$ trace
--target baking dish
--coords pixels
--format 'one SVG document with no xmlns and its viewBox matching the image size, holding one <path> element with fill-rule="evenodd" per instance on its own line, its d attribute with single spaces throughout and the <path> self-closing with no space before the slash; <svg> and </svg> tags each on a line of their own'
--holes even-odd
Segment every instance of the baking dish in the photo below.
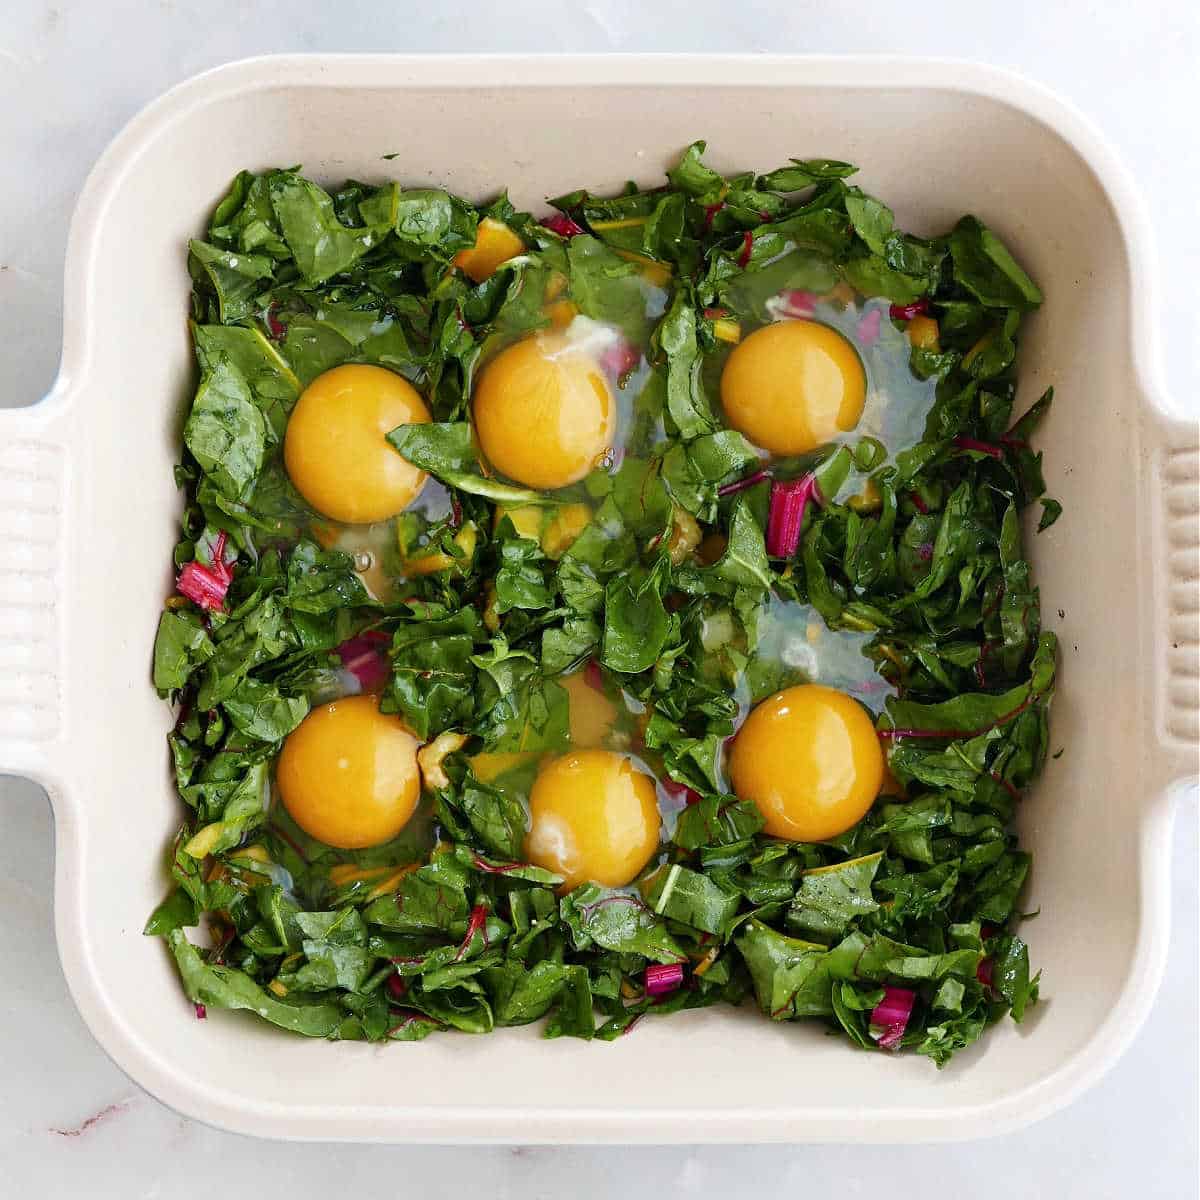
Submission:
<svg viewBox="0 0 1200 1200">
<path fill-rule="evenodd" d="M 84 1018 L 109 1055 L 141 1085 L 186 1115 L 243 1132 L 285 1137 L 393 1141 L 693 1142 L 942 1140 L 1006 1131 L 1063 1105 L 1115 1061 L 1148 1010 L 1162 969 L 1169 915 L 1166 870 L 1171 785 L 1195 772 L 1198 734 L 1197 426 L 1171 416 L 1157 374 L 1148 229 L 1126 177 L 1081 119 L 1044 91 L 993 69 L 939 62 L 768 57 L 474 57 L 322 56 L 259 59 L 222 68 L 180 85 L 135 118 L 100 160 L 79 199 L 67 253 L 64 349 L 59 379 L 43 404 L 0 414 L 0 770 L 27 775 L 47 788 L 56 816 L 56 928 L 67 981 Z M 1048 296 L 1022 347 L 1024 401 L 1055 384 L 1058 401 L 1039 439 L 1065 517 L 1031 544 L 1046 613 L 1063 640 L 1062 682 L 1051 725 L 1055 759 L 1020 815 L 1036 863 L 1026 905 L 1043 913 L 1028 931 L 1035 963 L 1046 967 L 1045 1001 L 1020 1029 L 1007 1024 L 939 1075 L 922 1059 L 853 1053 L 816 1030 L 773 1024 L 747 1013 L 707 1010 L 655 1024 L 611 1045 L 541 1041 L 531 1029 L 397 1045 L 307 1043 L 229 1014 L 195 1022 L 164 948 L 139 930 L 164 888 L 163 849 L 178 820 L 163 742 L 171 718 L 149 685 L 147 665 L 181 503 L 171 476 L 192 373 L 185 319 L 188 287 L 182 249 L 237 168 L 300 163 L 316 177 L 434 181 L 476 198 L 507 182 L 519 208 L 575 186 L 654 181 L 687 141 L 705 136 L 716 168 L 775 165 L 791 155 L 830 155 L 861 163 L 863 186 L 889 199 L 902 225 L 927 233 L 973 210 L 1015 247 Z"/>
</svg>

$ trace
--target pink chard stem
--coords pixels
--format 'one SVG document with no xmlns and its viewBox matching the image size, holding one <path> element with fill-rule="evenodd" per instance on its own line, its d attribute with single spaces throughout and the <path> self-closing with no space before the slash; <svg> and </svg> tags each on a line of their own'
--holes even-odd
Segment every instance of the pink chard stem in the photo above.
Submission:
<svg viewBox="0 0 1200 1200">
<path fill-rule="evenodd" d="M 684 969 L 682 964 L 674 963 L 672 964 L 654 964 L 647 966 L 645 973 L 645 990 L 648 996 L 659 996 L 668 994 L 678 989 L 682 984 L 684 977 Z"/>
<path fill-rule="evenodd" d="M 915 1003 L 916 993 L 910 989 L 886 986 L 884 999 L 873 1009 L 870 1018 L 871 1035 L 883 1049 L 896 1049 L 902 1040 Z"/>
<path fill-rule="evenodd" d="M 766 547 L 768 555 L 778 558 L 791 558 L 798 548 L 808 503 L 811 499 L 819 504 L 822 500 L 815 476 L 808 474 L 798 479 L 782 482 L 776 481 L 772 486 L 766 536 Z"/>
</svg>

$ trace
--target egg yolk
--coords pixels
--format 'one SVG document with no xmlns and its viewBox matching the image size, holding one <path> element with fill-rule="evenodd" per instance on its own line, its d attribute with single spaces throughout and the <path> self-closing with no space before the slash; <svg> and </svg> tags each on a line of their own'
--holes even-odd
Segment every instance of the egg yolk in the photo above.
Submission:
<svg viewBox="0 0 1200 1200">
<path fill-rule="evenodd" d="M 654 781 L 621 755 L 597 748 L 569 752 L 545 764 L 536 778 L 529 799 L 531 824 L 524 850 L 530 861 L 562 876 L 567 890 L 589 880 L 610 887 L 622 887 L 636 878 L 658 848 L 661 824 Z"/>
<path fill-rule="evenodd" d="M 721 399 L 728 423 L 757 445 L 773 453 L 791 455 L 805 453 L 856 427 L 865 404 L 866 378 L 862 363 L 852 345 L 832 327 L 808 320 L 784 320 L 762 327 L 740 342 L 730 354 L 720 380 Z"/>
<path fill-rule="evenodd" d="M 299 827 L 318 841 L 337 848 L 354 849 L 378 845 L 396 836 L 412 816 L 420 795 L 420 774 L 416 756 L 420 743 L 399 718 L 379 712 L 375 696 L 353 696 L 314 709 L 286 739 L 277 764 L 277 782 L 284 807 Z"/>
<path fill-rule="evenodd" d="M 562 558 L 571 547 L 591 521 L 592 511 L 588 505 L 580 503 L 562 505 L 547 522 L 540 539 L 544 553 L 551 559 L 556 561 Z"/>
<path fill-rule="evenodd" d="M 485 457 L 500 472 L 525 486 L 537 489 L 557 489 L 581 480 L 610 448 L 615 431 L 616 407 L 606 379 L 591 356 L 560 334 L 552 333 L 529 336 L 504 350 L 484 368 L 474 389 L 473 411 L 476 432 Z"/>
<path fill-rule="evenodd" d="M 399 455 L 386 440 L 386 434 L 401 425 L 430 422 L 432 416 L 418 392 L 404 378 L 382 367 L 350 363 L 322 373 L 307 386 L 290 415 L 284 442 L 284 461 L 292 483 L 310 505 L 325 516 L 350 524 L 367 524 L 397 515 L 417 496 L 427 476 Z"/>
<path fill-rule="evenodd" d="M 473 756 L 469 760 L 473 774 L 479 782 L 489 784 L 507 773 L 524 768 L 539 757 L 538 751 L 511 751 L 509 752 L 486 752 Z"/>
<path fill-rule="evenodd" d="M 741 799 L 754 801 L 764 816 L 767 834 L 805 843 L 830 839 L 850 828 L 866 814 L 880 790 L 885 765 L 875 729 L 866 711 L 849 695 L 827 687 L 809 684 L 788 688 L 764 700 L 752 710 L 733 742 L 729 767 L 734 790 Z"/>
<path fill-rule="evenodd" d="M 569 706 L 569 728 L 571 744 L 577 749 L 600 747 L 607 740 L 617 716 L 617 708 L 604 692 L 587 681 L 586 672 L 580 671 L 557 680 L 567 690 Z"/>
<path fill-rule="evenodd" d="M 476 283 L 480 283 L 491 277 L 501 264 L 524 252 L 525 246 L 519 236 L 506 225 L 491 218 L 484 218 L 478 224 L 475 245 L 469 250 L 460 251 L 453 259 L 453 264 L 461 269 Z"/>
</svg>

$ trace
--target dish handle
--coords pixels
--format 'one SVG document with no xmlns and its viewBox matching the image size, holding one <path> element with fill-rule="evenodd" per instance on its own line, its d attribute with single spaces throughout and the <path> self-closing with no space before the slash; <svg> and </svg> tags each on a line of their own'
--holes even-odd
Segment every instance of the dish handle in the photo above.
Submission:
<svg viewBox="0 0 1200 1200">
<path fill-rule="evenodd" d="M 0 409 L 0 773 L 25 775 L 56 793 L 58 769 L 63 765 L 63 654 L 61 611 L 64 595 L 62 528 L 69 480 L 66 435 L 69 405 L 66 382 L 61 377 L 44 401 L 29 407 Z"/>
<path fill-rule="evenodd" d="M 1157 420 L 1158 434 L 1149 473 L 1153 560 L 1163 568 L 1155 573 L 1155 652 L 1161 669 L 1152 675 L 1162 681 L 1155 709 L 1160 774 L 1165 785 L 1196 781 L 1200 766 L 1200 424 L 1163 415 Z"/>
</svg>

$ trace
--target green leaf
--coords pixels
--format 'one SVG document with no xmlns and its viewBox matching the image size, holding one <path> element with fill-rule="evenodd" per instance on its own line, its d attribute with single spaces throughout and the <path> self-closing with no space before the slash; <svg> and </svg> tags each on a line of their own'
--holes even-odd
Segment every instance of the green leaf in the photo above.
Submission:
<svg viewBox="0 0 1200 1200">
<path fill-rule="evenodd" d="M 560 627 L 547 629 L 543 634 L 541 654 L 541 666 L 543 674 L 550 676 L 561 675 L 594 653 L 602 635 L 602 628 L 590 618 L 568 617 Z"/>
<path fill-rule="evenodd" d="M 402 878 L 394 894 L 372 901 L 363 912 L 363 918 L 368 924 L 399 932 L 430 933 L 445 933 L 459 937 L 465 932 L 469 909 L 465 893 L 466 871 L 449 856 L 443 855 Z"/>
<path fill-rule="evenodd" d="M 491 998 L 496 1024 L 502 1026 L 524 1025 L 541 1018 L 559 998 L 569 975 L 575 968 L 551 961 L 543 961 L 528 967 L 519 962 L 508 962 L 483 970 L 481 979 Z"/>
<path fill-rule="evenodd" d="M 189 1000 L 212 1008 L 245 1009 L 281 1028 L 310 1037 L 332 1037 L 342 1022 L 342 1014 L 335 1004 L 319 1004 L 285 1003 L 261 988 L 243 972 L 230 967 L 206 965 L 195 948 L 189 943 L 181 930 L 174 930 L 167 936 Z"/>
<path fill-rule="evenodd" d="M 662 474 L 674 500 L 702 521 L 713 523 L 716 517 L 717 491 L 718 485 L 747 471 L 759 461 L 757 453 L 740 432 L 723 430 L 715 433 L 701 436 L 687 444 L 674 443 L 664 456 Z"/>
<path fill-rule="evenodd" d="M 733 845 L 747 841 L 763 829 L 764 819 L 756 805 L 748 801 L 737 801 L 729 796 L 706 795 L 680 813 L 672 840 L 683 850 L 691 851 L 706 847 Z"/>
<path fill-rule="evenodd" d="M 410 1004 L 437 1020 L 442 1025 L 451 1027 L 465 1033 L 482 1034 L 491 1032 L 495 1025 L 494 1016 L 486 998 L 460 988 L 448 990 L 422 993 L 408 996 Z"/>
<path fill-rule="evenodd" d="M 711 569 L 713 576 L 733 585 L 756 589 L 769 590 L 773 581 L 766 553 L 763 531 L 753 514 L 748 500 L 742 496 L 736 503 L 730 523 L 727 545 L 725 551 Z"/>
<path fill-rule="evenodd" d="M 176 886 L 156 908 L 143 929 L 143 934 L 153 936 L 165 936 L 184 927 L 193 927 L 199 923 L 199 907 L 193 897 L 183 888 Z"/>
<path fill-rule="evenodd" d="M 246 252 L 260 251 L 276 259 L 290 259 L 290 252 L 283 241 L 270 201 L 268 177 L 241 171 L 233 181 L 228 192 L 215 211 L 209 229 L 209 241 L 225 249 Z"/>
<path fill-rule="evenodd" d="M 615 498 L 611 494 L 604 499 L 587 525 L 560 562 L 558 583 L 569 606 L 591 612 L 599 607 L 602 594 L 600 578 L 633 565 L 638 553 L 635 539 Z"/>
<path fill-rule="evenodd" d="M 476 642 L 482 638 L 482 625 L 475 610 L 468 607 L 449 617 L 401 624 L 395 631 L 391 653 L 393 670 L 384 706 L 398 712 L 417 736 L 424 740 L 445 730 L 471 723 L 475 709 L 474 690 L 477 672 L 472 657 Z"/>
<path fill-rule="evenodd" d="M 477 469 L 478 461 L 473 447 L 470 425 L 466 422 L 424 423 L 400 426 L 389 433 L 388 439 L 399 452 L 414 465 L 439 476 L 457 474 Z"/>
<path fill-rule="evenodd" d="M 367 939 L 366 926 L 357 910 L 352 908 L 342 908 L 331 911 L 296 912 L 294 921 L 306 940 L 337 945 L 365 946 Z"/>
<path fill-rule="evenodd" d="M 602 242 L 589 235 L 573 237 L 568 244 L 567 257 L 571 295 L 585 316 L 608 325 L 617 327 L 631 344 L 639 347 L 645 345 L 650 325 L 647 310 L 646 285 L 639 266 L 622 258 Z"/>
<path fill-rule="evenodd" d="M 269 185 L 272 206 L 286 242 L 301 273 L 310 284 L 320 283 L 347 270 L 381 239 L 379 228 L 348 228 L 338 220 L 330 195 L 314 184 L 290 172 L 279 172 L 272 176 Z"/>
<path fill-rule="evenodd" d="M 215 652 L 206 665 L 197 703 L 202 710 L 209 710 L 234 693 L 242 680 L 256 667 L 281 655 L 296 644 L 280 600 L 274 595 L 269 595 L 241 615 L 238 621 L 223 627 Z"/>
<path fill-rule="evenodd" d="M 263 415 L 255 404 L 245 380 L 227 359 L 221 359 L 203 374 L 183 435 L 186 446 L 221 493 L 235 500 L 243 496 L 263 466 L 267 428 Z"/>
<path fill-rule="evenodd" d="M 945 1065 L 953 1054 L 974 1042 L 982 1035 L 988 1023 L 986 1012 L 976 1011 L 950 1021 L 929 1026 L 921 1043 L 915 1047 L 915 1052 L 932 1058 L 939 1068 Z"/>
<path fill-rule="evenodd" d="M 224 250 L 200 241 L 193 240 L 188 243 L 189 251 L 189 268 L 196 283 L 215 297 L 219 319 L 223 322 L 236 322 L 250 316 L 255 311 L 257 297 L 273 274 L 276 267 L 271 258 L 264 255 Z"/>
<path fill-rule="evenodd" d="M 528 822 L 526 807 L 519 797 L 504 789 L 481 783 L 469 775 L 463 786 L 458 805 L 483 847 L 509 860 L 518 860 L 521 855 Z"/>
<path fill-rule="evenodd" d="M 473 248 L 476 238 L 476 218 L 474 212 L 460 200 L 439 189 L 418 189 L 397 191 L 387 198 L 392 202 L 390 215 L 381 210 L 379 214 L 385 221 L 388 214 L 397 238 L 412 249 L 437 251 L 440 256 L 448 258 L 459 251 Z M 373 210 L 363 214 L 366 220 L 377 215 Z"/>
<path fill-rule="evenodd" d="M 929 953 L 919 948 L 901 944 L 881 934 L 866 938 L 859 934 L 851 934 L 830 952 L 830 971 L 839 978 L 865 979 L 880 982 L 892 979 L 915 983 L 940 980 L 947 976 L 973 980 L 979 961 L 978 951 L 967 948 L 941 953 Z"/>
<path fill-rule="evenodd" d="M 538 493 L 483 476 L 472 447 L 470 427 L 466 422 L 402 425 L 388 434 L 387 439 L 405 459 L 433 475 L 446 485 L 499 504 L 514 505 L 545 503 Z"/>
<path fill-rule="evenodd" d="M 597 573 L 584 557 L 585 551 L 580 545 L 598 523 L 593 519 L 557 566 L 556 583 L 568 608 L 578 616 L 597 613 L 603 607 L 604 595 L 604 586 L 597 577 Z M 616 508 L 608 498 L 601 507 L 601 512 L 610 507 Z M 601 558 L 605 557 L 601 548 Z"/>
<path fill-rule="evenodd" d="M 1041 501 L 1043 511 L 1037 527 L 1037 533 L 1041 532 L 1053 525 L 1061 515 L 1063 510 L 1061 503 L 1054 499 L 1044 497 Z"/>
<path fill-rule="evenodd" d="M 305 939 L 300 946 L 307 961 L 292 974 L 280 978 L 286 987 L 308 991 L 321 991 L 338 987 L 353 992 L 360 991 L 370 975 L 374 957 L 365 949 L 359 946 Z"/>
<path fill-rule="evenodd" d="M 354 570 L 353 559 L 346 553 L 335 550 L 324 551 L 311 541 L 302 540 L 288 557 L 286 603 L 291 610 L 311 614 L 325 614 L 342 608 L 373 604 L 361 578 Z"/>
<path fill-rule="evenodd" d="M 153 684 L 161 693 L 182 688 L 196 669 L 209 660 L 216 651 L 197 614 L 185 611 L 174 611 L 167 609 L 161 615 L 154 646 L 153 661 Z"/>
<path fill-rule="evenodd" d="M 702 157 L 707 144 L 700 139 L 689 146 L 676 166 L 667 172 L 668 179 L 674 187 L 691 196 L 701 196 L 714 192 L 720 188 L 724 182 L 721 176 L 702 162 Z"/>
<path fill-rule="evenodd" d="M 832 1015 L 832 982 L 825 946 L 780 934 L 759 921 L 750 920 L 734 942 L 749 970 L 760 1009 L 772 1020 L 782 1020 L 805 1016 Z"/>
<path fill-rule="evenodd" d="M 495 639 L 490 654 L 473 656 L 472 661 L 479 671 L 478 705 L 483 717 L 476 729 L 489 751 L 506 752 L 565 749 L 568 742 L 569 708 L 566 692 L 556 683 L 542 678 L 533 655 L 523 651 L 510 651 L 502 639 Z"/>
<path fill-rule="evenodd" d="M 975 217 L 965 216 L 956 225 L 948 240 L 957 280 L 984 305 L 1027 310 L 1035 308 L 1042 303 L 1042 292 L 1020 266 L 998 237 Z"/>
<path fill-rule="evenodd" d="M 562 884 L 562 877 L 546 869 L 529 863 L 491 859 L 471 850 L 466 846 L 461 844 L 455 847 L 455 854 L 459 861 L 470 868 L 490 876 L 501 876 L 507 880 L 553 886 Z"/>
<path fill-rule="evenodd" d="M 1003 728 L 1024 712 L 1030 703 L 1045 696 L 1053 680 L 1055 640 L 1051 634 L 1042 634 L 1029 681 L 998 695 L 978 692 L 964 693 L 950 700 L 931 704 L 891 698 L 886 703 L 886 718 L 880 722 L 880 729 L 920 730 L 923 741 L 940 732 L 974 737 Z"/>
<path fill-rule="evenodd" d="M 305 697 L 284 697 L 276 687 L 255 679 L 244 679 L 232 694 L 222 704 L 234 727 L 247 736 L 263 741 L 278 742 L 299 725 L 308 712 L 309 705 Z"/>
<path fill-rule="evenodd" d="M 909 304 L 921 298 L 929 289 L 928 277 L 912 275 L 895 270 L 881 254 L 867 254 L 848 259 L 841 267 L 845 279 L 857 290 L 869 297 L 883 296 L 895 304 Z"/>
<path fill-rule="evenodd" d="M 205 828 L 211 828 L 213 836 L 205 840 L 204 853 L 194 852 L 199 857 L 216 853 L 239 844 L 248 833 L 261 825 L 265 818 L 265 801 L 268 795 L 267 770 L 265 762 L 258 762 L 250 766 L 232 788 L 224 789 L 219 805 L 210 801 L 206 807 L 208 815 L 217 818 Z"/>
<path fill-rule="evenodd" d="M 884 255 L 886 242 L 893 229 L 894 217 L 891 209 L 877 200 L 854 189 L 846 197 L 845 202 L 847 214 L 857 234 L 875 255 Z"/>
<path fill-rule="evenodd" d="M 350 360 L 356 353 L 356 346 L 330 324 L 304 314 L 289 317 L 281 350 L 300 382 L 305 387 L 321 374 Z"/>
<path fill-rule="evenodd" d="M 960 878 L 957 862 L 945 862 L 924 871 L 893 875 L 876 881 L 875 888 L 893 901 L 888 916 L 893 922 L 931 918 L 940 910 L 944 909 L 954 894 Z"/>
<path fill-rule="evenodd" d="M 607 892 L 596 884 L 588 883 L 577 888 L 561 900 L 561 918 L 571 933 L 575 949 L 582 952 L 594 944 L 606 950 L 638 955 L 660 963 L 684 962 L 687 955 L 651 908 L 637 896 L 618 892 Z"/>
<path fill-rule="evenodd" d="M 741 898 L 739 892 L 727 890 L 705 875 L 677 864 L 662 868 L 642 884 L 642 891 L 646 902 L 655 913 L 711 934 L 721 934 L 738 909 Z"/>
<path fill-rule="evenodd" d="M 554 598 L 546 578 L 546 569 L 549 563 L 538 542 L 518 537 L 505 539 L 500 547 L 500 563 L 494 579 L 498 612 L 504 613 L 514 609 L 538 610 L 552 607 Z"/>
<path fill-rule="evenodd" d="M 700 369 L 701 361 L 697 339 L 696 318 L 692 299 L 683 287 L 676 291 L 670 308 L 659 325 L 656 335 L 659 347 L 667 359 L 667 411 L 679 437 L 685 441 L 714 432 L 717 425 L 704 390 Z"/>
<path fill-rule="evenodd" d="M 672 515 L 672 507 L 669 495 L 661 477 L 661 463 L 655 459 L 642 459 L 628 455 L 613 478 L 612 498 L 620 513 L 626 529 L 639 543 L 649 546 L 658 546 L 658 541 L 669 531 Z"/>
<path fill-rule="evenodd" d="M 1031 860 L 1026 852 L 1015 851 L 1005 854 L 980 876 L 968 900 L 972 911 L 979 919 L 996 923 L 1006 922 L 1015 910 L 1017 898 L 1027 876 Z"/>
<path fill-rule="evenodd" d="M 611 579 L 606 591 L 602 660 L 604 664 L 614 670 L 632 673 L 643 671 L 654 665 L 666 644 L 670 630 L 670 621 L 662 600 L 663 572 L 660 568 L 647 571 L 641 570 Z"/>
<path fill-rule="evenodd" d="M 1038 977 L 1031 980 L 1027 946 L 1020 938 L 1005 934 L 999 940 L 993 952 L 992 984 L 998 993 L 1008 1002 L 1013 1020 L 1018 1023 L 1023 1020 L 1027 1007 L 1038 1000 Z"/>
<path fill-rule="evenodd" d="M 787 914 L 787 925 L 805 934 L 820 938 L 831 938 L 843 934 L 850 923 L 879 909 L 872 895 L 872 883 L 882 858 L 881 851 L 867 856 L 803 872 L 799 888 Z"/>
<path fill-rule="evenodd" d="M 797 191 L 825 181 L 842 179 L 857 173 L 858 168 L 848 163 L 827 159 L 791 159 L 791 165 L 766 174 L 759 179 L 760 186 L 773 190 L 786 192 Z"/>
<path fill-rule="evenodd" d="M 193 327 L 193 337 L 197 358 L 202 371 L 211 371 L 220 360 L 228 361 L 247 384 L 253 401 L 264 416 L 271 442 L 281 442 L 286 428 L 287 418 L 302 389 L 301 382 L 281 352 L 257 327 L 199 325 Z"/>
</svg>

